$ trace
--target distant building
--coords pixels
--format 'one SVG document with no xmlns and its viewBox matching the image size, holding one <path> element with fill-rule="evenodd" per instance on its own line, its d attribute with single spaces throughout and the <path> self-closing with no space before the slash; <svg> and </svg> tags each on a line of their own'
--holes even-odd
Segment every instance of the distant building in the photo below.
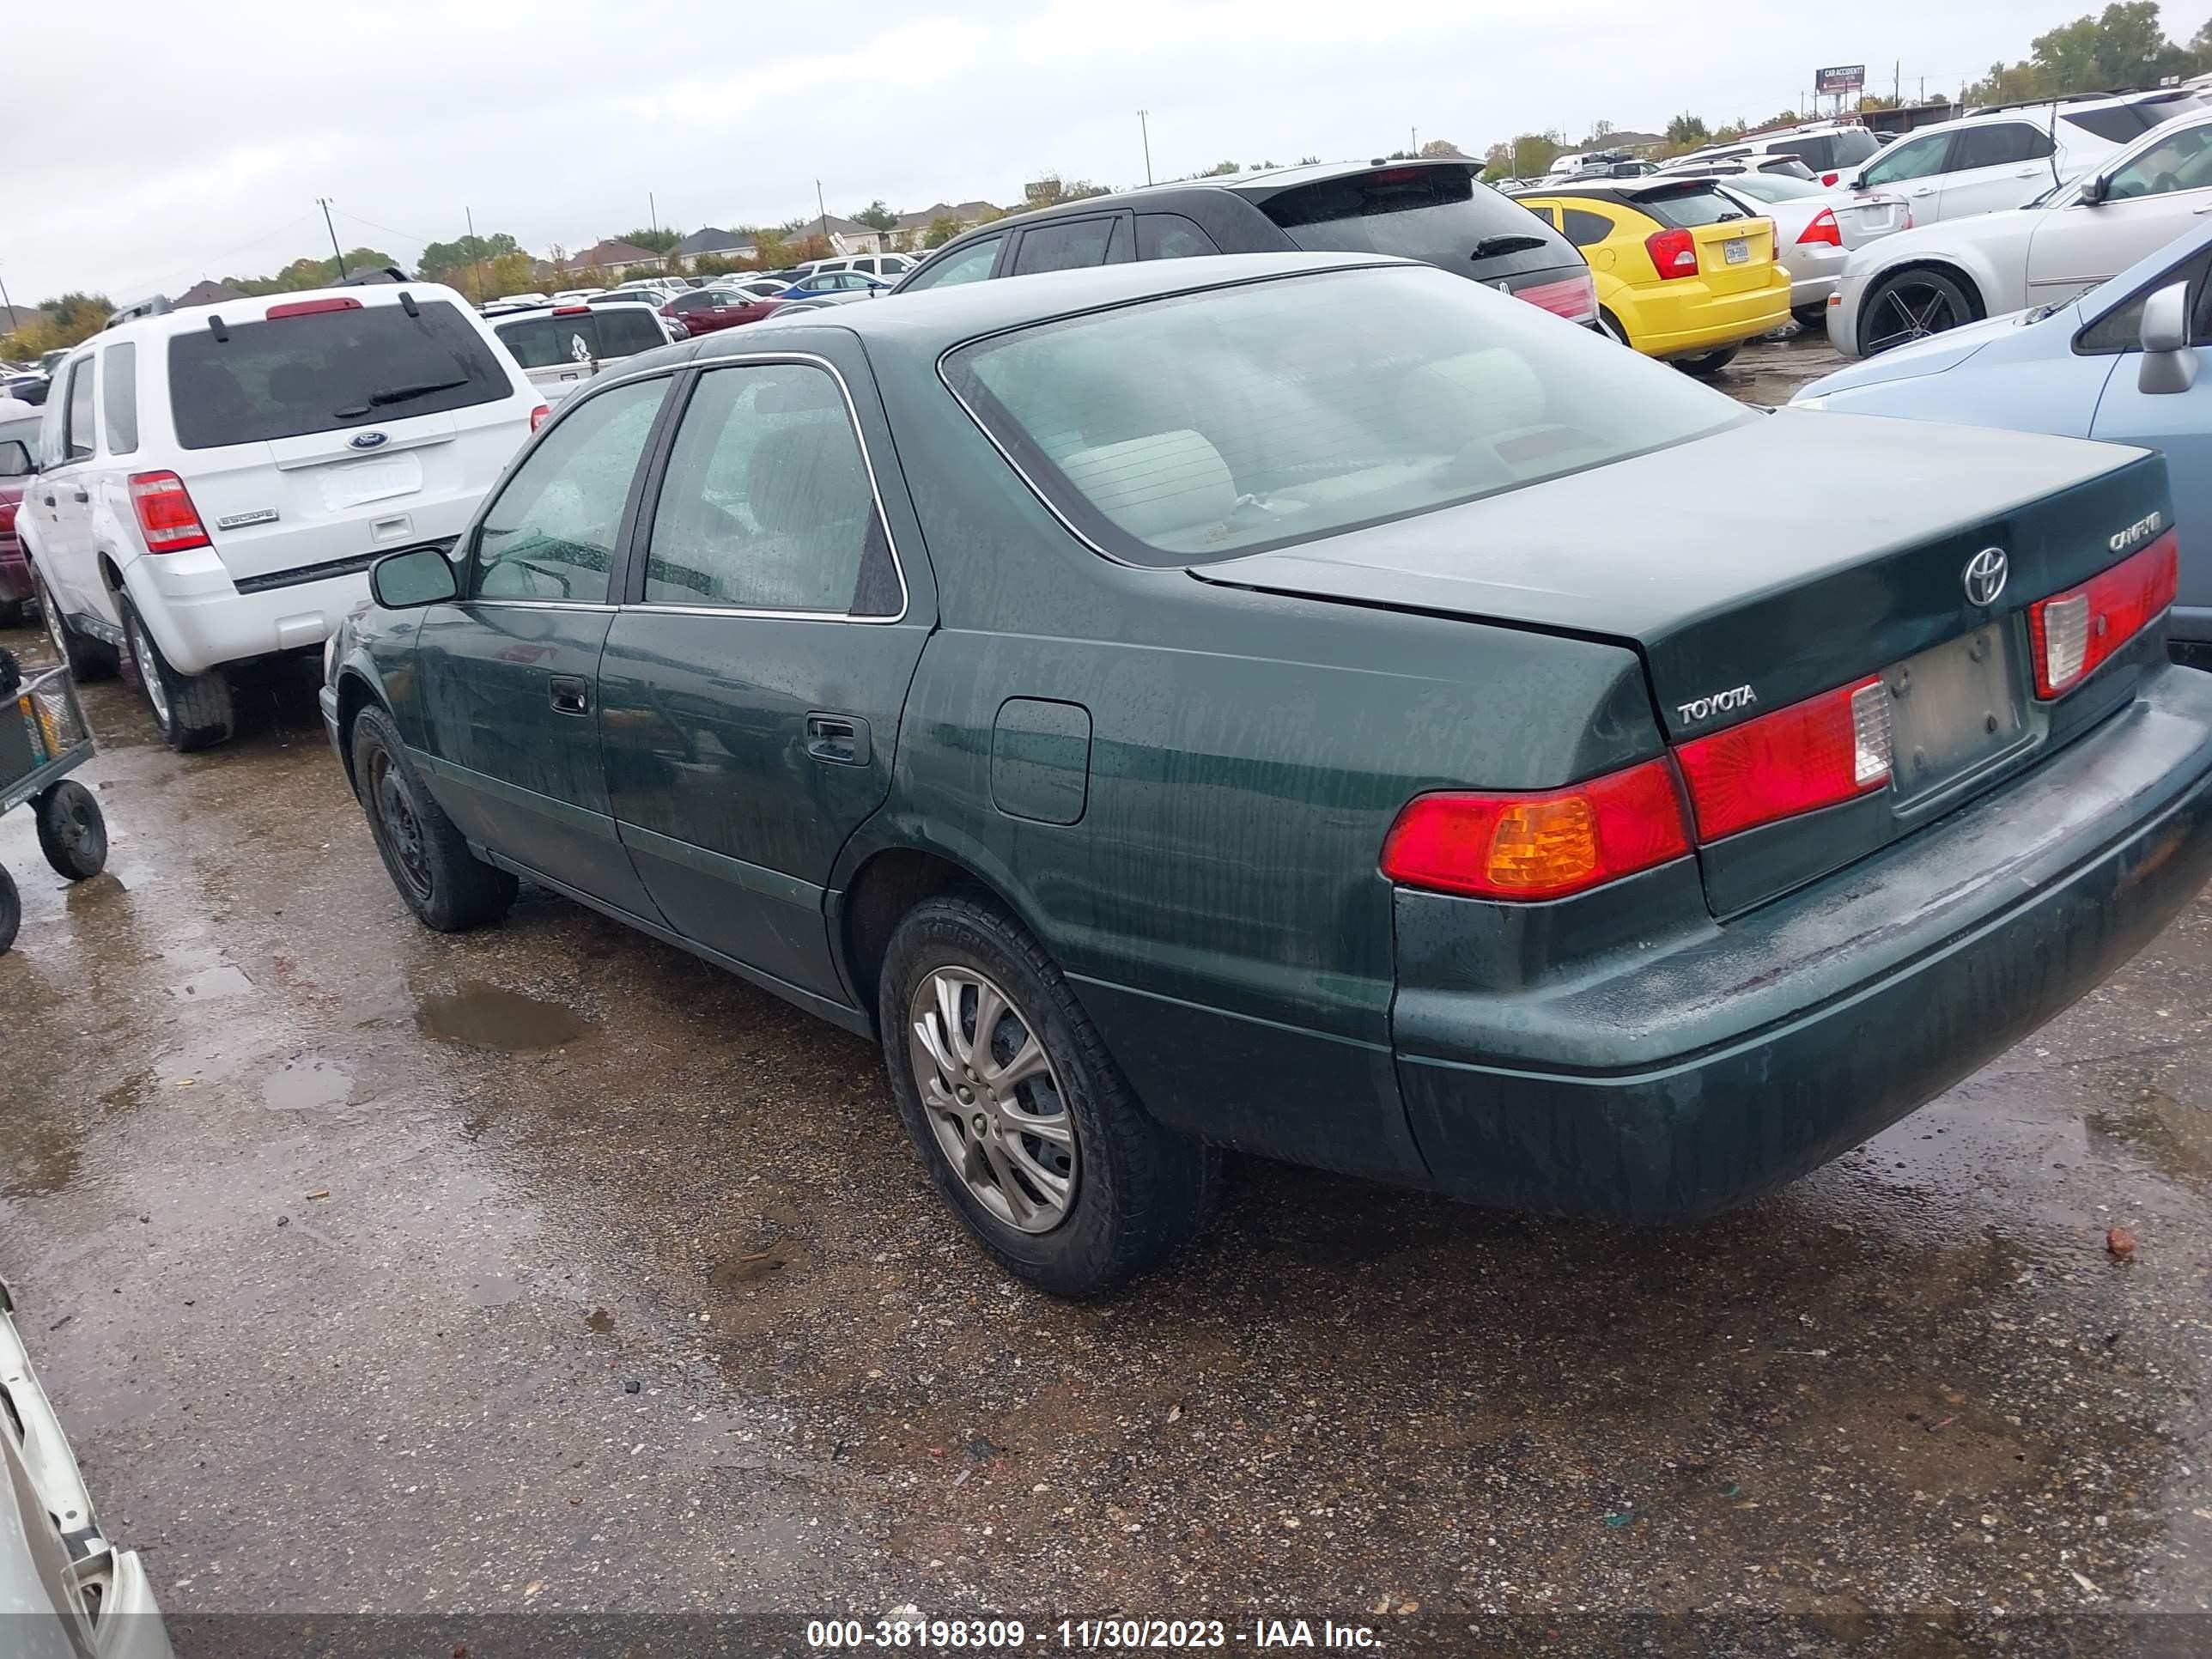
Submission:
<svg viewBox="0 0 2212 1659">
<path fill-rule="evenodd" d="M 234 301 L 248 297 L 237 290 L 213 279 L 204 279 L 170 300 L 171 306 L 178 308 Z"/>
<path fill-rule="evenodd" d="M 867 251 L 905 251 L 921 248 L 931 226 L 940 219 L 951 219 L 963 231 L 1000 216 L 1002 211 L 991 203 L 977 200 L 952 204 L 940 202 L 919 211 L 899 215 L 891 231 L 879 238 L 883 245 Z"/>
<path fill-rule="evenodd" d="M 596 274 L 616 269 L 641 267 L 656 270 L 663 267 L 665 257 L 658 252 L 618 239 L 607 239 L 580 252 L 568 261 L 568 270 L 579 274 Z"/>
<path fill-rule="evenodd" d="M 716 228 L 708 227 L 694 232 L 682 239 L 672 250 L 672 257 L 681 262 L 709 254 L 731 258 L 749 258 L 757 257 L 757 250 L 751 238 Z"/>
</svg>

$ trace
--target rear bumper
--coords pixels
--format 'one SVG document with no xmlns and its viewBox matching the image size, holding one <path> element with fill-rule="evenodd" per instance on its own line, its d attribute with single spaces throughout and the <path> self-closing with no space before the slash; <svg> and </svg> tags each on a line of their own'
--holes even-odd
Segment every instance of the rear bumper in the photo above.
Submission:
<svg viewBox="0 0 2212 1659">
<path fill-rule="evenodd" d="M 1803 1174 L 1882 1129 L 1981 1066 L 2085 994 L 2150 940 L 2212 875 L 2212 677 L 2173 668 L 2155 674 L 2142 697 L 2023 780 L 1844 872 L 1726 925 L 1617 956 L 1618 967 L 1554 987 L 1491 993 L 1401 988 L 1393 1015 L 1401 1097 L 1437 1186 L 1473 1201 L 1638 1223 L 1688 1219 L 1728 1207 Z"/>
<path fill-rule="evenodd" d="M 366 570 L 243 593 L 214 553 L 204 552 L 136 560 L 124 572 L 129 596 L 171 664 L 183 674 L 198 674 L 220 665 L 291 652 L 319 648 L 347 612 L 369 598 Z"/>
<path fill-rule="evenodd" d="M 1638 327 L 1632 330 L 1633 343 L 1645 355 L 1662 358 L 1697 354 L 1735 344 L 1780 328 L 1790 321 L 1790 289 L 1778 270 L 1777 279 L 1759 289 L 1723 295 L 1662 295 L 1654 304 L 1649 290 L 1639 290 Z"/>
</svg>

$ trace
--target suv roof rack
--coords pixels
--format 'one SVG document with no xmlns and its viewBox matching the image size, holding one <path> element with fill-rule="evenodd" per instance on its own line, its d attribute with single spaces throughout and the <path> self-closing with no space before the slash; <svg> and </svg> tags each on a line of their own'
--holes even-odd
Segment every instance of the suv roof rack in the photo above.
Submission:
<svg viewBox="0 0 2212 1659">
<path fill-rule="evenodd" d="M 103 331 L 138 318 L 169 313 L 173 308 L 172 303 L 166 296 L 156 295 L 148 299 L 114 311 L 103 326 Z"/>
<path fill-rule="evenodd" d="M 2019 110 L 2075 104 L 2082 102 L 2133 97 L 2189 96 L 2191 89 L 2178 84 L 2170 86 L 2128 87 L 2107 90 L 2075 93 L 1990 105 L 1976 106 L 1966 112 L 1970 117 Z"/>
</svg>

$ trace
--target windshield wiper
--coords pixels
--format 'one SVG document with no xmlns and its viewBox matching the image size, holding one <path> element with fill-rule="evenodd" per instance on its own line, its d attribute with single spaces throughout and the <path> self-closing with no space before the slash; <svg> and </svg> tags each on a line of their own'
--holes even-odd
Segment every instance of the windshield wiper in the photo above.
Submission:
<svg viewBox="0 0 2212 1659">
<path fill-rule="evenodd" d="M 471 383 L 467 377 L 437 381 L 417 383 L 380 390 L 370 394 L 363 404 L 334 410 L 337 418 L 346 418 L 370 412 L 374 409 L 447 390 L 459 388 Z"/>
<path fill-rule="evenodd" d="M 1486 236 L 1476 243 L 1470 255 L 1471 259 L 1479 260 L 1513 252 L 1540 249 L 1547 246 L 1543 239 L 1524 233 L 1510 233 Z"/>
</svg>

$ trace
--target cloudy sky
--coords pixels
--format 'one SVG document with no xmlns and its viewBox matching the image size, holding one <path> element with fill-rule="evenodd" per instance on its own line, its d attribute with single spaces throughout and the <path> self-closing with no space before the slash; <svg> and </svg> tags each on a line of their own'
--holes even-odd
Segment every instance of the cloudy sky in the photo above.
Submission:
<svg viewBox="0 0 2212 1659">
<path fill-rule="evenodd" d="M 101 0 L 94 27 L 70 6 L 18 5 L 8 22 L 11 186 L 0 226 L 0 278 L 16 304 L 77 287 L 127 301 L 210 276 L 260 273 L 329 247 L 314 198 L 331 198 L 340 238 L 412 260 L 424 241 L 459 234 L 470 207 L 479 231 L 507 230 L 535 252 L 644 224 L 652 192 L 663 225 L 771 223 L 814 211 L 817 178 L 832 212 L 978 198 L 1009 202 L 1042 170 L 1124 185 L 1144 179 L 1136 110 L 1150 110 L 1153 169 L 1166 177 L 1215 163 L 1380 153 L 1418 131 L 1475 150 L 1522 130 L 1659 126 L 1674 111 L 1757 119 L 1797 103 L 1817 65 L 1864 61 L 1881 90 L 1899 58 L 1906 89 L 1950 88 L 2089 7 L 2088 0 L 1774 0 L 1755 9 L 1714 0 L 1607 0 L 1412 8 L 1320 0 L 839 0 L 825 5 L 702 0 L 392 0 L 318 8 L 293 0 Z M 2168 6 L 2168 32 L 2185 38 L 2203 18 Z"/>
</svg>

